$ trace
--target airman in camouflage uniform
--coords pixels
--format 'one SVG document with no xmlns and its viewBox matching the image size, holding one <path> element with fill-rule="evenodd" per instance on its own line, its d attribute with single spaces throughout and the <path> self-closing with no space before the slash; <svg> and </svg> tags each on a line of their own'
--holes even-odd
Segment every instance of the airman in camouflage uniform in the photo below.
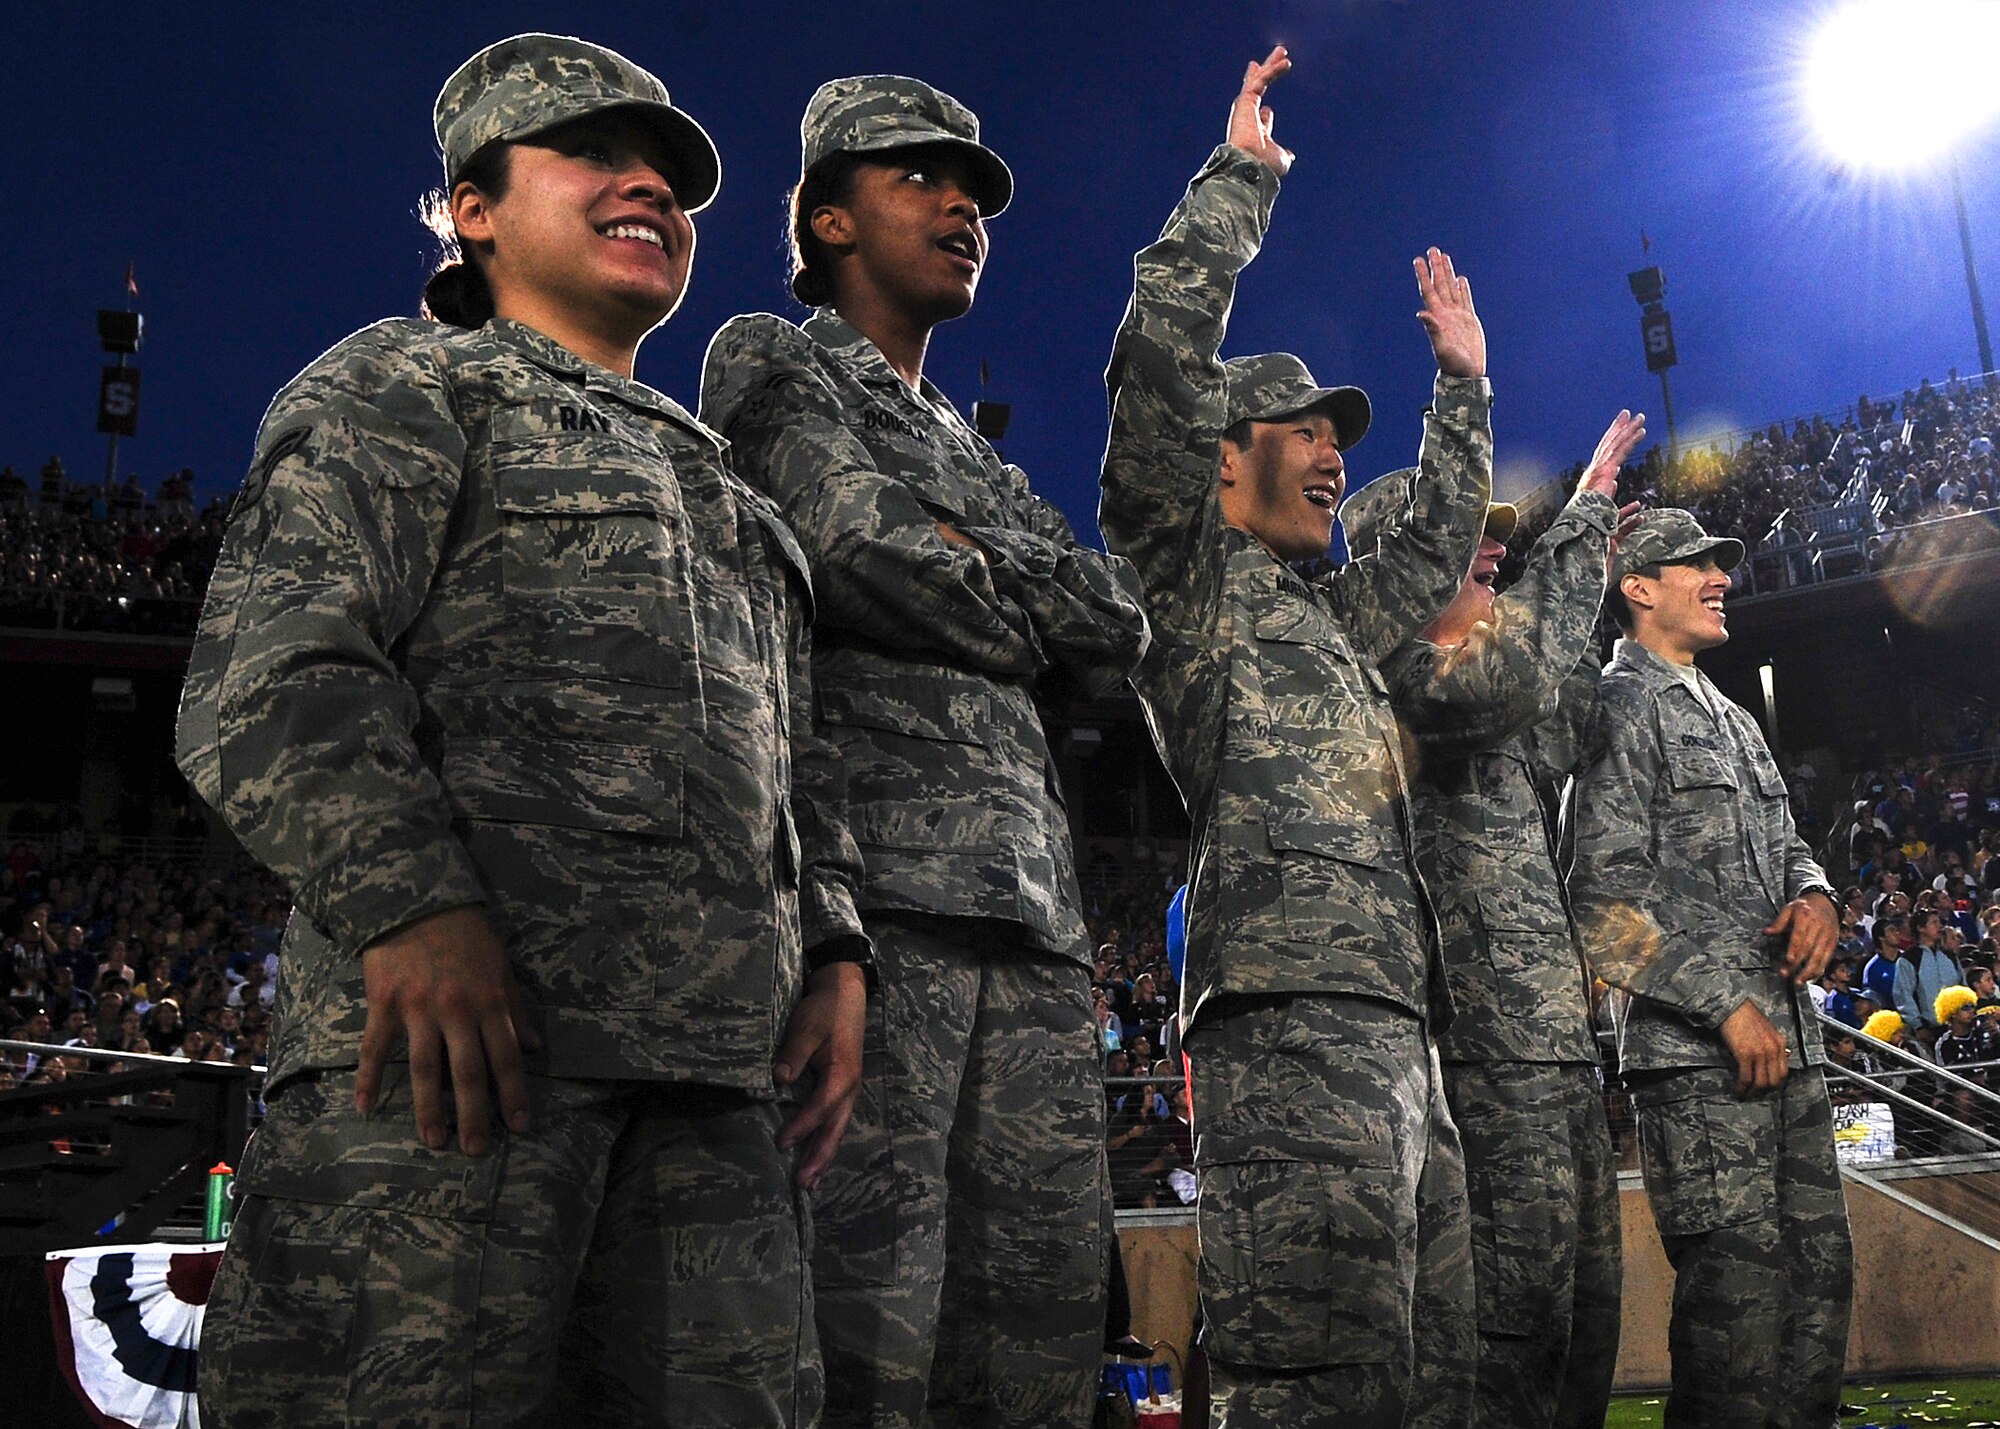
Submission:
<svg viewBox="0 0 2000 1429">
<path fill-rule="evenodd" d="M 1823 873 L 1794 829 L 1780 772 L 1755 722 L 1693 666 L 1694 655 L 1728 639 L 1722 604 L 1741 543 L 1708 537 L 1685 510 L 1649 511 L 1614 559 L 1612 608 L 1627 632 L 1604 671 L 1591 759 L 1579 778 L 1573 906 L 1596 975 L 1627 994 L 1618 1015 L 1620 1063 L 1637 1106 L 1644 1173 L 1656 1223 L 1676 1274 L 1670 1334 L 1673 1385 L 1665 1423 L 1714 1429 L 1829 1425 L 1837 1416 L 1851 1293 L 1850 1244 L 1824 1079 L 1821 1037 L 1805 985 L 1822 971 L 1837 936 L 1836 904 Z"/>
<path fill-rule="evenodd" d="M 1489 384 L 1469 289 L 1436 249 L 1416 265 L 1440 372 L 1410 500 L 1383 525 L 1376 554 L 1309 581 L 1287 563 L 1323 555 L 1343 483 L 1340 453 L 1366 431 L 1370 406 L 1357 388 L 1318 388 L 1300 360 L 1281 353 L 1223 363 L 1217 358 L 1237 274 L 1256 255 L 1289 153 L 1272 141 L 1264 88 L 1290 65 L 1281 50 L 1248 70 L 1225 143 L 1200 170 L 1158 241 L 1136 256 L 1135 289 L 1107 373 L 1112 415 L 1099 518 L 1111 549 L 1132 558 L 1144 585 L 1155 642 L 1135 678 L 1157 744 L 1193 820 L 1183 1016 L 1193 1073 L 1201 1252 L 1199 1286 L 1220 1425 L 1463 1425 L 1469 1412 L 1475 1345 L 1463 1171 L 1429 1031 L 1447 1015 L 1431 907 L 1415 866 L 1400 737 L 1377 663 L 1449 602 L 1470 562 L 1490 496 Z"/>
<path fill-rule="evenodd" d="M 1145 621 L 1124 563 L 1086 548 L 920 373 L 929 328 L 968 309 L 985 249 L 984 221 L 1007 204 L 1012 181 L 965 106 L 915 79 L 868 75 L 822 85 L 805 112 L 794 293 L 821 306 L 802 328 L 767 313 L 736 318 L 715 335 L 706 361 L 702 415 L 730 440 L 739 471 L 778 501 L 812 559 L 818 600 L 815 677 L 821 715 L 845 765 L 852 825 L 865 863 L 858 899 L 876 947 L 882 991 L 854 1127 L 815 1199 L 815 1285 L 827 1368 L 830 1425 L 1080 1425 L 1088 1421 L 1102 1352 L 1108 1199 L 1102 1084 L 1089 1001 L 1090 958 L 1066 817 L 1034 694 L 1039 678 L 1062 670 L 1097 692 L 1119 683 L 1145 647 Z"/>
<path fill-rule="evenodd" d="M 680 297 L 696 209 L 715 191 L 715 150 L 654 77 L 616 54 L 566 37 L 525 35 L 481 51 L 446 83 L 435 115 L 449 180 L 499 169 L 503 183 L 453 183 L 452 211 L 495 315 L 479 327 L 390 319 L 344 339 L 280 392 L 268 410 L 211 588 L 182 701 L 179 761 L 246 846 L 293 884 L 264 1122 L 237 1177 L 245 1196 L 208 1312 L 201 1383 L 204 1419 L 219 1425 L 617 1423 L 803 1426 L 816 1420 L 821 1395 L 799 1178 L 830 1152 L 859 1068 L 865 943 L 851 896 L 859 861 L 840 821 L 838 770 L 810 731 L 807 565 L 776 510 L 729 474 L 721 441 L 670 399 L 630 379 L 631 353 Z M 522 272 L 514 217 L 566 220 L 570 246 L 532 253 L 568 281 L 617 289 L 619 325 L 549 303 L 540 316 L 619 368 L 598 364 L 509 312 L 542 292 Z M 811 1060 L 825 1076 L 789 1125 L 780 1089 Z M 811 1132 L 802 1167 L 787 1148 Z"/>
<path fill-rule="evenodd" d="M 1563 892 L 1554 816 L 1595 707 L 1596 660 L 1587 654 L 1602 596 L 1616 512 L 1611 498 L 1620 464 L 1645 431 L 1627 412 L 1608 429 L 1572 500 L 1540 540 L 1518 582 L 1496 599 L 1490 587 L 1517 515 L 1513 506 L 1493 505 L 1474 565 L 1451 608 L 1385 660 L 1383 671 L 1405 730 L 1415 737 L 1417 773 L 1412 790 L 1419 865 L 1436 899 L 1455 1017 L 1439 1038 L 1448 1098 L 1465 1148 L 1479 1331 L 1478 1393 L 1471 1424 L 1499 1429 L 1600 1429 L 1607 1411 L 1617 1351 L 1621 1291 L 1620 1208 L 1583 968 Z M 1342 516 L 1351 554 L 1373 549 L 1364 511 L 1405 500 L 1401 481 L 1385 477 L 1349 504 Z"/>
</svg>

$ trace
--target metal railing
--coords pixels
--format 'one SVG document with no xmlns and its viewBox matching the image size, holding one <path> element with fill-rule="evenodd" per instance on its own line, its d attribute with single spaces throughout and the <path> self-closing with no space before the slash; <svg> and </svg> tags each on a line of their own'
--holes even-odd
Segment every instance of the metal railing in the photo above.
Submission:
<svg viewBox="0 0 2000 1429">
<path fill-rule="evenodd" d="M 202 1196 L 211 1166 L 237 1161 L 248 1134 L 265 1069 L 111 1050 L 0 1040 L 0 1062 L 34 1059 L 33 1068 L 14 1088 L 0 1092 L 0 1255 L 34 1254 L 85 1243 L 127 1243 L 150 1238 Z"/>
<path fill-rule="evenodd" d="M 1179 1211 L 1192 1216 L 1192 1157 L 1182 1152 L 1173 1134 L 1171 1101 L 1182 1080 L 1177 1073 L 1163 1077 L 1105 1077 L 1106 1101 L 1113 1106 L 1107 1119 L 1107 1150 L 1115 1208 L 1121 1211 Z M 1133 1099 L 1144 1097 L 1146 1087 L 1153 1087 L 1160 1104 L 1144 1110 L 1133 1105 Z M 1121 1096 L 1127 1102 L 1123 1112 L 1114 1107 Z"/>
<path fill-rule="evenodd" d="M 2000 1091 L 1901 1047 L 1866 1036 L 1847 1024 L 1818 1011 L 1823 1036 L 1853 1036 L 1868 1055 L 1900 1070 L 1870 1071 L 1829 1062 L 1826 1069 L 1830 1085 L 1856 1088 L 1866 1099 L 1883 1101 L 1915 1117 L 1914 1122 L 1896 1124 L 1893 1159 L 1941 1156 L 1971 1146 L 1987 1153 L 2000 1150 Z M 1971 1120 L 1956 1113 L 1962 1100 L 1977 1114 Z"/>
</svg>

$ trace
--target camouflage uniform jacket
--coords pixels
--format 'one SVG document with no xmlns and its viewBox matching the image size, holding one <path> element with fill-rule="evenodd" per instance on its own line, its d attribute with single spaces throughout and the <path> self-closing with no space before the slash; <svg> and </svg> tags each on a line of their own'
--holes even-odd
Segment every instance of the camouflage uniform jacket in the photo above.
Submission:
<svg viewBox="0 0 2000 1429">
<path fill-rule="evenodd" d="M 1160 752 L 1194 823 L 1182 1012 L 1192 1027 L 1206 999 L 1220 993 L 1325 993 L 1378 997 L 1418 1015 L 1445 1009 L 1433 915 L 1414 866 L 1399 733 L 1377 662 L 1446 605 L 1470 564 L 1490 494 L 1489 384 L 1439 376 L 1409 505 L 1383 522 L 1380 551 L 1309 583 L 1222 516 L 1217 487 L 1226 385 L 1218 355 L 1237 274 L 1257 253 L 1279 183 L 1253 155 L 1223 145 L 1198 174 L 1158 240 L 1135 258 L 1135 290 L 1106 374 L 1112 412 L 1099 519 L 1111 549 L 1132 559 L 1144 584 L 1155 641 L 1134 679 Z"/>
<path fill-rule="evenodd" d="M 1455 1017 L 1438 1041 L 1445 1062 L 1597 1062 L 1583 968 L 1558 870 L 1554 817 L 1563 784 L 1581 761 L 1582 743 L 1595 705 L 1596 661 L 1587 652 L 1599 609 L 1615 505 L 1600 493 L 1580 492 L 1541 539 L 1520 580 L 1495 600 L 1494 617 L 1450 651 L 1419 639 L 1409 640 L 1382 664 L 1396 710 L 1416 744 L 1413 795 L 1418 863 L 1436 900 Z"/>
<path fill-rule="evenodd" d="M 860 906 L 1018 922 L 1035 947 L 1088 961 L 1069 827 L 1034 693 L 1038 675 L 1060 665 L 1100 692 L 1122 680 L 1147 644 L 1145 619 L 1125 563 L 1078 545 L 1060 512 L 1032 495 L 1021 470 L 1003 463 L 928 381 L 913 391 L 869 340 L 831 310 L 823 308 L 802 328 L 766 313 L 735 318 L 711 340 L 703 378 L 702 417 L 728 437 L 737 469 L 779 504 L 812 560 L 818 605 L 814 675 L 820 714 L 846 766 L 849 819 L 864 860 Z M 942 538 L 940 520 L 979 544 L 991 559 Z"/>
<path fill-rule="evenodd" d="M 474 331 L 393 319 L 351 335 L 274 398 L 209 591 L 182 699 L 177 758 L 190 780 L 252 852 L 292 882 L 297 910 L 285 934 L 272 1075 L 355 1063 L 366 1011 L 358 953 L 400 925 L 454 906 L 485 904 L 506 946 L 551 1076 L 664 1078 L 766 1090 L 772 1054 L 802 980 L 802 947 L 860 931 L 851 896 L 857 858 L 840 820 L 837 768 L 810 732 L 809 593 L 804 559 L 776 511 L 727 472 L 722 443 L 664 395 L 586 363 L 540 333 L 504 320 Z"/>
<path fill-rule="evenodd" d="M 1585 950 L 1596 976 L 1630 994 L 1618 1015 L 1620 1062 L 1626 1072 L 1735 1065 L 1717 1030 L 1745 1001 L 1754 1001 L 1788 1041 L 1793 1068 L 1824 1062 L 1821 1036 L 1807 992 L 1791 986 L 1776 968 L 1778 951 L 1761 931 L 1790 899 L 1814 888 L 1831 893 L 1826 877 L 1796 833 L 1780 773 L 1753 718 L 1696 672 L 1720 718 L 1711 715 L 1671 665 L 1636 641 L 1620 639 L 1600 685 L 1600 710 L 1588 764 L 1578 778 L 1576 859 L 1570 889 Z"/>
</svg>

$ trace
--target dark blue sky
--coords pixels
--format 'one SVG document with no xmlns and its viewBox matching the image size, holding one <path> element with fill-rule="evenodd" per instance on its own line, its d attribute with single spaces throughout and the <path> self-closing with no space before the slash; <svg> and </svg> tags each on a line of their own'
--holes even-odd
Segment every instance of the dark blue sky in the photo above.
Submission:
<svg viewBox="0 0 2000 1429">
<path fill-rule="evenodd" d="M 1163 3 L 448 5 L 362 1 L 335 7 L 31 6 L 9 16 L 14 65 L 0 135 L 1 460 L 27 471 L 55 451 L 78 473 L 102 475 L 104 441 L 92 431 L 98 365 L 91 310 L 121 304 L 126 261 L 135 262 L 148 326 L 141 428 L 119 463 L 151 484 L 170 467 L 194 466 L 204 494 L 235 487 L 263 404 L 286 378 L 354 327 L 414 307 L 431 254 L 412 210 L 437 175 L 428 110 L 442 79 L 478 46 L 522 29 L 560 29 L 611 45 L 656 71 L 717 139 L 726 169 L 720 200 L 703 216 L 691 297 L 641 353 L 639 376 L 691 404 L 707 336 L 734 312 L 764 308 L 798 315 L 783 289 L 781 201 L 797 167 L 797 116 L 818 81 L 869 70 L 917 74 L 974 106 L 1018 181 L 973 314 L 939 332 L 928 371 L 963 405 L 977 396 L 980 359 L 1015 415 L 1007 452 L 1090 533 L 1103 431 L 1102 365 L 1128 290 L 1130 264 L 1217 138 L 1244 62 L 1282 39 L 1298 67 L 1274 92 L 1279 138 L 1301 156 L 1280 200 L 1270 245 L 1243 283 L 1228 350 L 1296 349 L 1323 379 L 1365 384 L 1376 400 L 1376 429 L 1350 460 L 1359 479 L 1408 462 L 1431 372 L 1407 260 L 1435 240 L 1470 274 L 1489 332 L 1503 485 L 1522 486 L 1585 454 L 1619 405 L 1660 413 L 1658 382 L 1644 371 L 1626 272 L 1651 260 L 1665 267 L 1682 364 L 1673 375 L 1683 436 L 1827 409 L 1977 364 L 1947 185 L 1937 175 L 1893 186 L 1835 175 L 1792 117 L 1788 88 L 1804 34 L 1828 0 L 1662 0 L 1661 4 L 1478 4 L 1468 0 L 1271 0 L 1231 6 Z M 2000 141 L 1989 129 L 1959 155 L 1989 289 L 2000 296 Z"/>
</svg>

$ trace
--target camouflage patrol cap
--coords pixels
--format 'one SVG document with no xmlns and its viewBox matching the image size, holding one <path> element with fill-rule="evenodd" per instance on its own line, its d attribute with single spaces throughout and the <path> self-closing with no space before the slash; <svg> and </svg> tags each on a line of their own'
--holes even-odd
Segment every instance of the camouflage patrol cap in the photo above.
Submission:
<svg viewBox="0 0 2000 1429">
<path fill-rule="evenodd" d="M 1341 507 L 1340 516 L 1349 555 L 1367 554 L 1376 548 L 1383 524 L 1397 510 L 1408 504 L 1411 484 L 1418 473 L 1416 468 L 1404 468 L 1374 479 L 1354 492 Z M 1484 535 L 1505 544 L 1518 524 L 1518 509 L 1510 503 L 1492 503 L 1488 506 Z"/>
<path fill-rule="evenodd" d="M 802 176 L 835 152 L 872 153 L 923 145 L 950 146 L 970 165 L 972 194 L 984 218 L 995 216 L 1007 207 L 1013 192 L 1012 173 L 996 153 L 979 143 L 979 121 L 971 110 L 954 98 L 914 78 L 891 75 L 864 75 L 829 81 L 816 90 L 801 120 Z"/>
<path fill-rule="evenodd" d="M 684 212 L 697 212 L 713 199 L 720 182 L 720 159 L 714 145 L 699 123 L 671 104 L 668 91 L 657 77 L 615 52 L 574 37 L 529 32 L 490 45 L 462 64 L 441 89 L 434 107 L 434 131 L 444 158 L 447 184 L 455 182 L 466 163 L 481 149 L 494 141 L 518 141 L 565 122 L 612 109 L 624 109 L 651 126 L 667 151 L 674 194 Z"/>
<path fill-rule="evenodd" d="M 1417 468 L 1404 468 L 1381 475 L 1350 493 L 1340 507 L 1339 515 L 1349 556 L 1368 555 L 1376 548 L 1379 532 L 1394 511 L 1407 504 L 1411 480 L 1417 475 Z"/>
<path fill-rule="evenodd" d="M 1357 444 L 1365 434 L 1373 416 L 1366 392 L 1353 386 L 1319 387 L 1302 359 L 1288 353 L 1272 353 L 1232 359 L 1226 362 L 1228 425 L 1244 420 L 1271 421 L 1323 407 L 1333 422 L 1339 450 L 1345 451 Z"/>
<path fill-rule="evenodd" d="M 1612 578 L 1613 585 L 1643 566 L 1687 562 L 1712 553 L 1719 569 L 1728 571 L 1738 564 L 1744 555 L 1744 544 L 1733 538 L 1708 536 L 1692 513 L 1680 508 L 1661 508 L 1643 512 L 1634 530 L 1620 543 L 1613 561 Z"/>
</svg>

